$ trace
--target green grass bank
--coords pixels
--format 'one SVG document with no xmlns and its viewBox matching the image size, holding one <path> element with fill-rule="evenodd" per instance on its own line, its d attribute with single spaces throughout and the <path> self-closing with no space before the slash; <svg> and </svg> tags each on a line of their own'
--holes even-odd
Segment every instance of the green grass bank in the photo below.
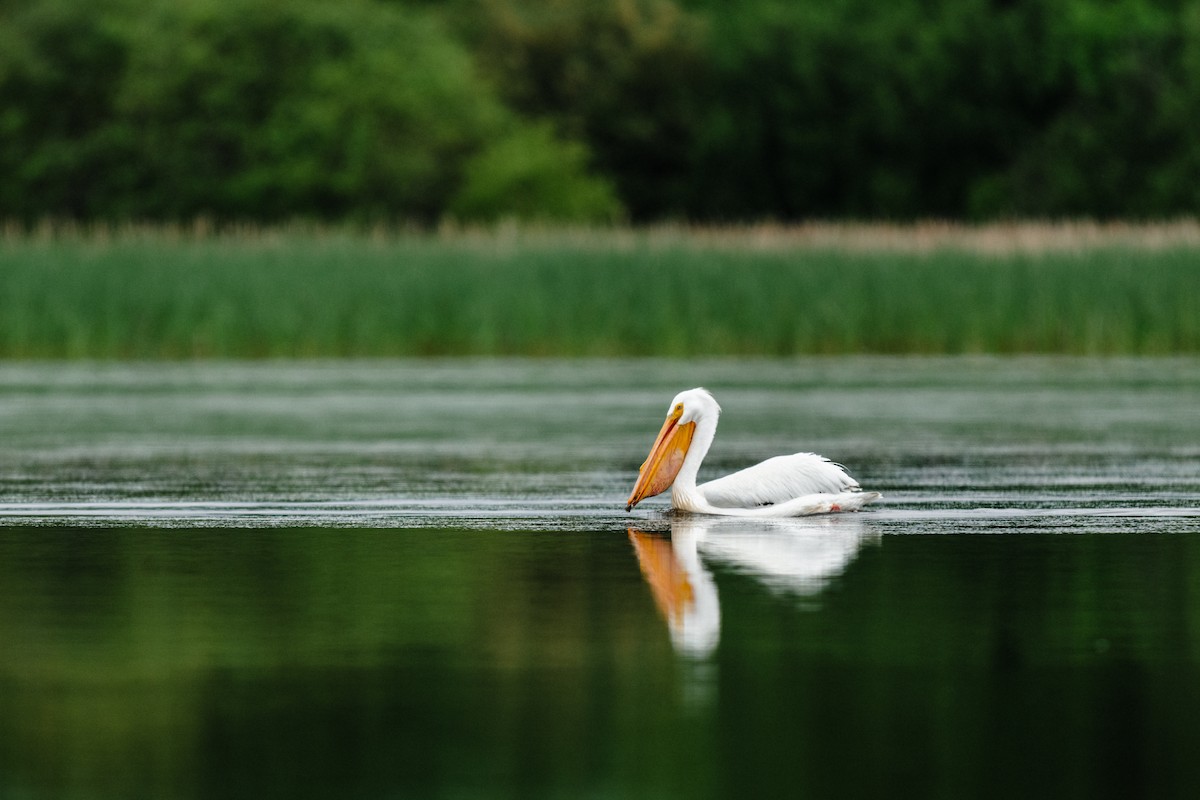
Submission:
<svg viewBox="0 0 1200 800">
<path fill-rule="evenodd" d="M 987 353 L 1156 354 L 1200 352 L 1200 226 L 1193 222 L 1153 226 L 1092 225 L 904 226 L 821 225 L 727 229 L 565 230 L 508 229 L 423 232 L 383 229 L 148 227 L 7 229 L 0 237 L 0 358 L 141 359 L 463 355 L 599 356 L 778 355 L 821 353 Z"/>
</svg>

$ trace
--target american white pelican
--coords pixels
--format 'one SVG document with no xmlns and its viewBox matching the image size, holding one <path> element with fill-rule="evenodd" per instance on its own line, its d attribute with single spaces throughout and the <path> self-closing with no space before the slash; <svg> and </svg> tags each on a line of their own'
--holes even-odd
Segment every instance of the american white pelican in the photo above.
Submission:
<svg viewBox="0 0 1200 800">
<path fill-rule="evenodd" d="M 882 496 L 876 492 L 865 492 L 843 467 L 813 453 L 801 453 L 775 457 L 724 477 L 698 485 L 696 480 L 700 466 L 715 436 L 720 407 L 707 389 L 697 388 L 679 393 L 671 403 L 666 419 L 639 474 L 626 505 L 627 511 L 643 499 L 672 488 L 672 506 L 678 510 L 715 515 L 753 517 L 790 517 L 842 511 L 855 511 Z"/>
</svg>

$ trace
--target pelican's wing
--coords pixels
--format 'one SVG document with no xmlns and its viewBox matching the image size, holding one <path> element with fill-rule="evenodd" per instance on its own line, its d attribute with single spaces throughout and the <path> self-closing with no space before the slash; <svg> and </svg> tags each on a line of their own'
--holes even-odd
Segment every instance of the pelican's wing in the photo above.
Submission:
<svg viewBox="0 0 1200 800">
<path fill-rule="evenodd" d="M 711 505 L 722 507 L 745 508 L 776 504 L 807 495 L 822 493 L 836 494 L 859 491 L 860 487 L 857 481 L 848 474 L 842 466 L 814 453 L 798 453 L 791 455 L 774 457 L 755 465 L 721 478 L 702 484 L 698 488 Z"/>
</svg>

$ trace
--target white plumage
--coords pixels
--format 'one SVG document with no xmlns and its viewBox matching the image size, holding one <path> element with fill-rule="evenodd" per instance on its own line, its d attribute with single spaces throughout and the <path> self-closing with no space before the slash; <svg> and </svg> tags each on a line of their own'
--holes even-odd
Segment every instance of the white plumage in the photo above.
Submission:
<svg viewBox="0 0 1200 800">
<path fill-rule="evenodd" d="M 679 510 L 716 515 L 752 517 L 784 517 L 857 510 L 880 497 L 878 492 L 863 492 L 857 481 L 840 465 L 814 453 L 800 453 L 775 457 L 724 477 L 697 485 L 696 480 L 700 466 L 715 436 L 720 407 L 707 389 L 697 388 L 677 394 L 669 408 L 668 415 L 645 463 L 627 503 L 627 510 L 641 500 L 671 488 L 672 505 Z"/>
<path fill-rule="evenodd" d="M 814 453 L 797 453 L 792 455 L 777 456 L 729 475 L 701 484 L 698 488 L 710 503 L 719 506 L 767 505 L 779 503 L 808 494 L 821 493 L 837 494 L 862 490 L 857 481 L 847 474 L 842 466 Z"/>
</svg>

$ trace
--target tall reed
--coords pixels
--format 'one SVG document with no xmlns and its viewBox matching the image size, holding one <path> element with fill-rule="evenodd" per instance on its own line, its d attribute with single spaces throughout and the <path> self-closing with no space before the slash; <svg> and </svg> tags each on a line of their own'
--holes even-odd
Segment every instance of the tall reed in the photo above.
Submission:
<svg viewBox="0 0 1200 800">
<path fill-rule="evenodd" d="M 1124 354 L 1200 353 L 1200 240 L 1193 240 L 1194 228 L 1142 230 L 1089 238 L 1075 229 L 1069 238 L 1049 236 L 1041 247 L 1031 245 L 1029 229 L 964 239 L 961 230 L 872 228 L 756 229 L 729 232 L 676 229 L 600 232 L 457 231 L 438 233 L 300 228 L 214 232 L 204 228 L 49 229 L 0 235 L 0 358 L 142 358 L 374 356 L 515 354 L 576 356 L 725 354 L 1026 352 Z"/>
</svg>

